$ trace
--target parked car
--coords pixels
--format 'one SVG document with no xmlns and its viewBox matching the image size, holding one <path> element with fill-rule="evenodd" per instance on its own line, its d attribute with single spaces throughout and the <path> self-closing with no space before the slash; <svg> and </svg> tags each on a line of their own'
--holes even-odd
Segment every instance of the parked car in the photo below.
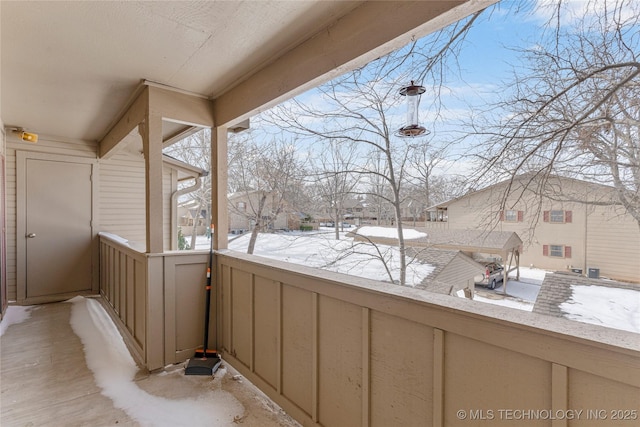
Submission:
<svg viewBox="0 0 640 427">
<path fill-rule="evenodd" d="M 490 262 L 488 263 L 483 263 L 485 270 L 483 274 L 475 276 L 474 279 L 476 285 L 481 285 L 486 286 L 490 289 L 494 289 L 498 283 L 503 281 L 503 273 L 504 269 L 503 266 L 495 262 Z"/>
</svg>

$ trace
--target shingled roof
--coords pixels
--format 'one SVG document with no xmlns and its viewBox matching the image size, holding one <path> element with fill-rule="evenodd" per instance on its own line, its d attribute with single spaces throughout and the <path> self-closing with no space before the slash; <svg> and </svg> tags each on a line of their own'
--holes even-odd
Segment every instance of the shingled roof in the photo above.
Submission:
<svg viewBox="0 0 640 427">
<path fill-rule="evenodd" d="M 459 250 L 467 252 L 507 252 L 520 246 L 523 242 L 515 232 L 453 229 L 441 230 L 416 228 L 428 234 L 426 238 L 412 240 L 410 244 L 419 243 L 424 243 L 425 246 L 430 246 L 442 249 L 450 249 Z"/>
</svg>

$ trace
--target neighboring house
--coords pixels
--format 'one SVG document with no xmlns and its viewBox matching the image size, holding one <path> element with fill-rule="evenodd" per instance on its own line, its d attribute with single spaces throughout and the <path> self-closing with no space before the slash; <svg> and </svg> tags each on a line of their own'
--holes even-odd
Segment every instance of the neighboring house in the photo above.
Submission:
<svg viewBox="0 0 640 427">
<path fill-rule="evenodd" d="M 369 223 L 376 220 L 377 215 L 368 208 L 368 205 L 360 195 L 356 197 L 348 197 L 343 201 L 341 211 L 342 221 L 358 226 L 362 224 Z M 312 216 L 315 221 L 320 222 L 332 222 L 336 220 L 335 215 L 335 211 L 329 207 L 325 207 L 318 209 Z"/>
<path fill-rule="evenodd" d="M 265 192 L 258 190 L 235 193 L 228 196 L 229 216 L 229 232 L 236 233 L 252 230 L 256 223 L 256 216 L 259 209 L 260 201 Z M 283 208 L 277 215 L 273 216 L 273 212 L 276 208 L 273 194 L 267 192 L 264 206 L 261 212 L 262 220 L 265 221 L 269 230 L 281 230 L 289 228 L 288 214 Z"/>
<path fill-rule="evenodd" d="M 178 204 L 178 225 L 184 235 L 191 235 L 193 231 L 194 223 L 196 227 L 196 235 L 204 235 L 208 230 L 210 221 L 208 211 L 207 209 L 202 207 L 198 201 L 194 200 L 188 200 Z"/>
<path fill-rule="evenodd" d="M 572 271 L 593 277 L 601 276 L 624 281 L 640 282 L 640 229 L 637 222 L 620 206 L 615 204 L 616 197 L 614 188 L 569 178 L 551 177 L 545 185 L 531 175 L 521 175 L 512 182 L 505 181 L 429 208 L 431 221 L 424 223 L 427 229 L 466 229 L 512 231 L 522 237 L 521 264 L 551 270 Z M 504 197 L 510 185 L 509 195 Z"/>
<path fill-rule="evenodd" d="M 358 225 L 365 219 L 369 219 L 369 214 L 363 201 L 358 197 L 354 198 L 349 198 L 345 201 L 343 205 L 344 213 L 344 220 L 350 221 L 357 225 Z"/>
</svg>

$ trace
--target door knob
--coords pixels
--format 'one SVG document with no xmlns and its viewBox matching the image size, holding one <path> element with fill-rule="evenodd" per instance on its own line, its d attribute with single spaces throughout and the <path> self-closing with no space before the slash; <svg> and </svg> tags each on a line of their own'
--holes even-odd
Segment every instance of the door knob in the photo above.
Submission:
<svg viewBox="0 0 640 427">
<path fill-rule="evenodd" d="M 35 238 L 36 236 L 36 234 L 34 233 L 30 233 L 25 236 L 28 238 Z"/>
</svg>

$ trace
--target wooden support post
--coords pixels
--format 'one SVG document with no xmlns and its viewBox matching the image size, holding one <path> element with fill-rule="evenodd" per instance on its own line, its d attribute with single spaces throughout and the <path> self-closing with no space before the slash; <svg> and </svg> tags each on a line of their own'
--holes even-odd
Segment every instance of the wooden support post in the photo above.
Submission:
<svg viewBox="0 0 640 427">
<path fill-rule="evenodd" d="M 507 284 L 509 272 L 509 268 L 506 265 L 503 265 L 503 291 L 506 296 L 507 292 Z M 509 256 L 509 252 L 506 252 L 502 254 L 503 260 L 503 264 L 506 262 Z M 510 260 L 509 262 L 509 266 L 510 268 Z"/>
<path fill-rule="evenodd" d="M 163 188 L 162 175 L 163 171 L 162 152 L 162 117 L 148 109 L 145 123 L 141 125 L 143 140 L 143 150 L 145 161 L 146 208 L 146 253 L 163 253 Z"/>
<path fill-rule="evenodd" d="M 228 245 L 228 229 L 227 174 L 227 127 L 218 127 L 212 129 L 211 136 L 211 150 L 212 204 L 212 222 L 215 226 L 215 233 L 212 237 L 214 240 L 214 248 L 217 250 L 226 249 Z"/>
</svg>

